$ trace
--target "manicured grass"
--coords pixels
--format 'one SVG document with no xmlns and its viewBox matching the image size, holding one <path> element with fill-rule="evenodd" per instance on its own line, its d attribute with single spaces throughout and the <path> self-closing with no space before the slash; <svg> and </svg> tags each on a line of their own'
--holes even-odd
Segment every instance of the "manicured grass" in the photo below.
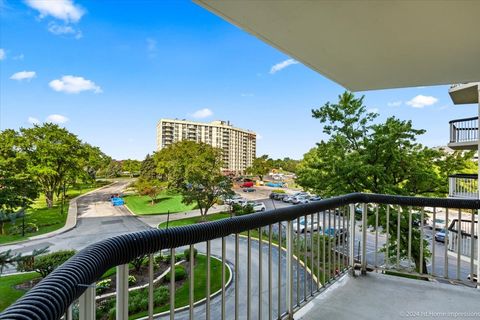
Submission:
<svg viewBox="0 0 480 320">
<path fill-rule="evenodd" d="M 93 185 L 80 185 L 67 191 L 67 197 L 63 211 L 63 215 L 61 212 L 61 207 L 58 203 L 51 208 L 47 208 L 44 195 L 41 195 L 33 204 L 31 208 L 26 211 L 25 224 L 34 223 L 40 229 L 36 232 L 26 233 L 24 237 L 20 234 L 13 235 L 9 234 L 9 230 L 13 225 L 12 221 L 4 224 L 5 235 L 0 235 L 0 244 L 5 244 L 10 242 L 22 240 L 26 238 L 43 234 L 56 230 L 64 226 L 66 221 L 69 205 L 68 201 L 73 198 L 102 186 L 109 182 L 97 181 L 97 183 Z M 21 225 L 23 220 L 18 218 L 15 222 L 16 225 Z"/>
<path fill-rule="evenodd" d="M 156 198 L 156 202 L 153 206 L 151 203 L 151 199 L 147 196 L 135 195 L 128 195 L 124 198 L 129 209 L 134 213 L 139 215 L 165 214 L 169 212 L 172 213 L 189 211 L 195 209 L 196 206 L 194 204 L 190 205 L 186 205 L 182 203 L 182 195 L 174 195 L 162 194 Z"/>
<path fill-rule="evenodd" d="M 25 291 L 15 289 L 14 287 L 27 281 L 39 278 L 41 276 L 35 272 L 31 272 L 29 273 L 14 275 L 0 277 L 0 311 L 2 311 L 22 296 L 24 295 Z"/>
<path fill-rule="evenodd" d="M 194 271 L 194 302 L 198 301 L 206 297 L 206 274 L 207 260 L 205 255 L 198 254 Z M 222 262 L 216 259 L 211 259 L 211 277 L 210 281 L 211 289 L 211 294 L 221 289 L 221 282 Z M 177 308 L 185 306 L 189 304 L 189 295 L 190 285 L 188 277 L 184 284 L 175 290 L 175 307 Z M 168 304 L 163 306 L 154 308 L 154 313 L 158 313 L 169 310 L 170 306 Z M 129 315 L 129 319 L 135 319 L 147 315 L 147 311 L 133 315 Z M 225 267 L 225 276 L 227 282 L 231 274 L 230 273 L 229 268 Z"/>
<path fill-rule="evenodd" d="M 190 218 L 187 218 L 170 221 L 168 224 L 169 227 L 173 227 L 184 226 L 198 223 L 202 222 L 202 217 L 194 217 Z M 231 217 L 230 213 L 220 212 L 222 213 L 216 213 L 207 215 L 206 217 L 206 221 L 214 221 Z M 160 229 L 165 229 L 167 226 L 167 222 L 163 222 L 157 227 Z"/>
</svg>

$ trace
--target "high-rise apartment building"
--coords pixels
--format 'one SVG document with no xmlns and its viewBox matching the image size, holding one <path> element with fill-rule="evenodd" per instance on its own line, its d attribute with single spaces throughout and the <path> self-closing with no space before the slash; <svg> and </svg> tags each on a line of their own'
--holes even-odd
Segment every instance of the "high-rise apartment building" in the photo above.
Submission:
<svg viewBox="0 0 480 320">
<path fill-rule="evenodd" d="M 170 119 L 161 119 L 157 125 L 157 149 L 160 150 L 168 145 L 178 141 L 187 140 L 206 143 L 222 150 L 225 166 L 224 170 L 236 173 L 244 173 L 245 169 L 252 165 L 253 161 L 256 156 L 256 135 L 253 131 L 236 128 L 226 121 L 214 121 L 210 123 L 203 123 L 184 120 Z"/>
</svg>

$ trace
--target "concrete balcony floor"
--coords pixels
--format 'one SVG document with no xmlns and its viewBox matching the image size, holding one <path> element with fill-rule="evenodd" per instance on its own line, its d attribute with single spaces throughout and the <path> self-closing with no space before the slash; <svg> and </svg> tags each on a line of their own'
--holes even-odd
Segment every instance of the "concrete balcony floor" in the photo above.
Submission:
<svg viewBox="0 0 480 320">
<path fill-rule="evenodd" d="M 298 311 L 295 315 L 295 319 L 311 320 L 316 319 L 334 319 L 338 320 L 347 319 L 390 319 L 422 318 L 435 319 L 480 319 L 480 290 L 462 285 L 456 285 L 444 283 L 415 280 L 376 273 L 368 273 L 367 275 L 354 277 L 350 275 L 345 276 Z"/>
</svg>

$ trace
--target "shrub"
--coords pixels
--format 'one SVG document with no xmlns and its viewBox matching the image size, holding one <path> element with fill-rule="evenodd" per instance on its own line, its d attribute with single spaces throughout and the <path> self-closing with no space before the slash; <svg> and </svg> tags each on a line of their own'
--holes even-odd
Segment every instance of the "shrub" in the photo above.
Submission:
<svg viewBox="0 0 480 320">
<path fill-rule="evenodd" d="M 186 261 L 190 261 L 190 249 L 186 249 L 184 252 L 184 257 Z M 194 250 L 194 252 L 193 253 L 195 259 L 198 253 L 197 249 L 195 247 Z"/>
<path fill-rule="evenodd" d="M 136 284 L 137 280 L 135 277 L 136 276 L 130 275 L 128 277 L 128 282 L 129 286 L 134 285 Z"/>
<path fill-rule="evenodd" d="M 148 261 L 147 257 L 149 256 L 147 255 L 143 255 L 134 259 L 130 262 L 134 267 L 135 271 L 137 271 L 138 272 L 145 261 Z"/>
<path fill-rule="evenodd" d="M 37 225 L 33 223 L 26 223 L 25 226 L 24 232 L 27 233 L 31 233 L 38 232 L 39 229 Z M 22 234 L 22 225 L 20 224 L 21 225 L 16 225 L 12 226 L 9 230 L 9 233 L 12 235 L 17 235 Z"/>
<path fill-rule="evenodd" d="M 104 279 L 106 280 L 102 280 L 98 282 L 97 281 L 96 288 L 96 293 L 99 295 L 103 293 L 109 288 L 110 288 L 112 279 Z"/>
<path fill-rule="evenodd" d="M 169 298 L 170 297 L 168 288 L 165 286 L 161 286 L 154 290 L 154 305 L 156 306 L 160 306 L 165 304 L 168 302 Z"/>
<path fill-rule="evenodd" d="M 285 190 L 279 189 L 276 189 L 272 190 L 272 193 L 279 193 L 284 194 L 285 192 Z"/>
<path fill-rule="evenodd" d="M 185 279 L 187 275 L 184 267 L 180 265 L 176 265 L 178 266 L 175 266 L 175 281 L 179 281 Z M 165 281 L 169 282 L 171 278 L 171 271 L 165 275 Z"/>
<path fill-rule="evenodd" d="M 43 278 L 52 272 L 59 266 L 73 256 L 77 252 L 74 250 L 63 250 L 39 256 L 34 258 L 33 266 L 33 270 L 38 272 Z"/>
</svg>

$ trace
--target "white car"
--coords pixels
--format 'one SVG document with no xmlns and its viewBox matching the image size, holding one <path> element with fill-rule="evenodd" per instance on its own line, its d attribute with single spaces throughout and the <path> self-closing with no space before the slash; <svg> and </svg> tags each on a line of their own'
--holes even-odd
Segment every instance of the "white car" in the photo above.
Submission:
<svg viewBox="0 0 480 320">
<path fill-rule="evenodd" d="M 292 225 L 293 227 L 293 231 L 297 233 L 302 233 L 315 231 L 319 230 L 320 232 L 322 229 L 320 225 L 319 227 L 318 221 L 313 220 L 313 230 L 312 227 L 312 222 L 309 218 L 306 222 L 304 218 L 300 218 L 299 220 L 299 224 L 297 224 L 297 220 L 294 220 Z"/>
<path fill-rule="evenodd" d="M 224 200 L 225 204 L 230 205 L 243 198 L 241 196 L 236 194 L 237 195 L 235 195 L 231 197 L 227 198 Z"/>
<path fill-rule="evenodd" d="M 437 217 L 436 219 L 435 217 L 435 229 L 438 230 L 442 230 L 446 228 L 446 224 L 445 220 Z M 428 227 L 431 229 L 433 229 L 433 218 L 428 218 L 427 223 Z"/>
<path fill-rule="evenodd" d="M 265 211 L 266 209 L 266 207 L 264 203 L 262 202 L 249 201 L 245 201 L 242 205 L 244 207 L 248 205 L 252 206 L 252 207 L 255 213 L 256 212 Z"/>
</svg>

